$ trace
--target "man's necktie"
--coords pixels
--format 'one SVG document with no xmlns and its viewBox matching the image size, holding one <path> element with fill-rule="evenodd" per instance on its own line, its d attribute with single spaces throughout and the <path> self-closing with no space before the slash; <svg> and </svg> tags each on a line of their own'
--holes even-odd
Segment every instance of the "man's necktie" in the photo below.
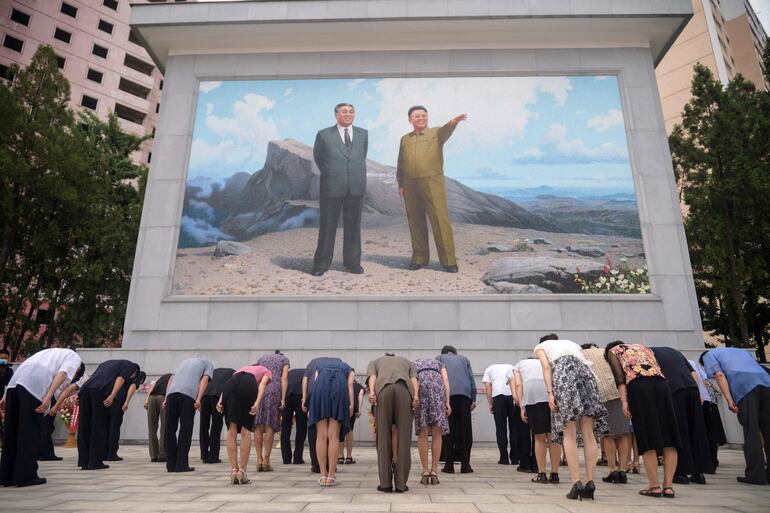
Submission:
<svg viewBox="0 0 770 513">
<path fill-rule="evenodd" d="M 344 131 L 344 144 L 348 147 L 350 147 L 351 143 L 351 140 L 348 128 L 345 128 Z"/>
</svg>

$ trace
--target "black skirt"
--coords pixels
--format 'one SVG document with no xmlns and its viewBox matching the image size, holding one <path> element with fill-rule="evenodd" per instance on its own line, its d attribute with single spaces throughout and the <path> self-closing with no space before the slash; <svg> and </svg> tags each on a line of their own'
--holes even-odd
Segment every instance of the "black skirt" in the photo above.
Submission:
<svg viewBox="0 0 770 513">
<path fill-rule="evenodd" d="M 666 447 L 681 448 L 678 426 L 675 415 L 668 383 L 664 378 L 656 377 L 638 377 L 627 385 L 628 402 L 632 417 L 632 423 L 637 442 L 639 454 L 643 454 L 651 449 L 660 453 Z"/>
<path fill-rule="evenodd" d="M 525 410 L 527 415 L 529 427 L 533 435 L 546 434 L 551 432 L 551 411 L 548 402 L 542 402 L 525 406 Z"/>
<path fill-rule="evenodd" d="M 727 444 L 726 436 L 718 406 L 714 402 L 706 401 L 702 404 L 706 426 L 707 434 L 712 447 L 715 445 L 719 446 Z"/>
<path fill-rule="evenodd" d="M 255 378 L 252 374 L 245 372 L 237 372 L 226 382 L 223 388 L 223 400 L 225 421 L 228 428 L 231 423 L 236 424 L 238 432 L 243 428 L 253 431 L 254 427 L 255 416 L 248 413 L 256 400 L 258 393 L 258 386 Z"/>
</svg>

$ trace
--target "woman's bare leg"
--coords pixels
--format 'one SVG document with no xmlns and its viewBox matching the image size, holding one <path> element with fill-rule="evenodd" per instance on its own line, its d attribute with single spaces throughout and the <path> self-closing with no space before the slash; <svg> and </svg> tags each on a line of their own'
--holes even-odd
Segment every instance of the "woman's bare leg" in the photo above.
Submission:
<svg viewBox="0 0 770 513">
<path fill-rule="evenodd" d="M 316 454 L 319 464 L 322 479 L 328 477 L 329 461 L 328 447 L 329 437 L 329 419 L 323 419 L 316 423 L 317 440 L 316 441 Z"/>
<path fill-rule="evenodd" d="M 658 462 L 656 450 L 649 450 L 642 455 L 642 459 L 644 464 L 645 470 L 648 480 L 648 488 L 652 489 L 660 487 L 658 476 Z"/>
<path fill-rule="evenodd" d="M 431 455 L 432 459 L 431 466 L 431 472 L 437 473 L 438 469 L 439 461 L 442 449 L 443 431 L 441 427 L 437 425 L 431 426 L 432 432 L 432 442 Z"/>
<path fill-rule="evenodd" d="M 245 469 L 247 468 L 249 459 L 251 444 L 251 432 L 247 428 L 243 427 L 241 429 L 240 463 L 240 468 Z"/>
<path fill-rule="evenodd" d="M 581 417 L 580 419 L 581 431 L 583 436 L 585 465 L 586 469 L 586 481 L 589 482 L 593 480 L 597 461 L 597 445 L 594 433 L 594 421 L 593 417 Z"/>
<path fill-rule="evenodd" d="M 328 477 L 333 478 L 336 473 L 337 459 L 339 455 L 340 446 L 339 437 L 341 426 L 339 421 L 332 419 L 328 419 L 328 452 L 329 470 Z"/>
<path fill-rule="evenodd" d="M 238 463 L 237 446 L 237 425 L 233 423 L 229 423 L 228 425 L 226 442 L 227 452 L 229 462 L 232 469 L 238 469 L 239 467 Z"/>
<path fill-rule="evenodd" d="M 261 465 L 264 461 L 263 454 L 263 448 L 264 424 L 259 424 L 255 426 L 254 433 L 254 442 L 255 450 L 257 458 L 257 463 Z"/>
<path fill-rule="evenodd" d="M 576 428 L 576 421 L 570 421 L 565 424 L 563 434 L 563 446 L 566 457 L 572 484 L 580 480 L 579 458 L 577 449 Z"/>
<path fill-rule="evenodd" d="M 264 427 L 263 444 L 262 450 L 263 456 L 263 461 L 266 465 L 270 463 L 270 458 L 274 442 L 274 438 L 275 432 L 273 428 L 269 426 L 265 425 Z"/>
<path fill-rule="evenodd" d="M 420 432 L 417 437 L 417 442 L 419 455 L 423 473 L 429 472 L 428 437 L 428 432 L 431 426 L 422 426 Z"/>
</svg>

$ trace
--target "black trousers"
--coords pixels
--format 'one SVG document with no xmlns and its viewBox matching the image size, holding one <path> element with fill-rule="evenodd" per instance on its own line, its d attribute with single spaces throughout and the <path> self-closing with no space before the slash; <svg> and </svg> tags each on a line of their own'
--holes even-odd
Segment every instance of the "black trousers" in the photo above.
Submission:
<svg viewBox="0 0 770 513">
<path fill-rule="evenodd" d="M 301 397 L 294 394 L 289 394 L 286 396 L 285 407 L 282 413 L 281 451 L 284 464 L 298 464 L 303 462 L 303 455 L 305 442 L 307 435 L 307 415 L 301 410 Z M 292 418 L 294 418 L 296 430 L 294 451 L 292 452 L 291 440 L 292 424 Z"/>
<path fill-rule="evenodd" d="M 42 414 L 36 413 L 35 409 L 40 406 L 41 402 L 23 387 L 19 385 L 13 388 L 7 389 L 6 394 L 5 427 L 3 435 L 3 447 L 0 459 L 0 485 L 7 486 L 16 486 L 29 483 L 37 479 L 39 448 L 41 436 Z"/>
<path fill-rule="evenodd" d="M 39 459 L 42 461 L 54 459 L 56 458 L 53 439 L 53 434 L 55 430 L 55 426 L 56 416 L 52 416 L 44 414 L 42 419 L 41 430 L 41 441 Z M 51 405 L 52 406 L 56 403 L 52 398 Z"/>
<path fill-rule="evenodd" d="M 201 402 L 200 415 L 199 442 L 200 442 L 201 458 L 202 462 L 217 462 L 220 458 L 221 435 L 225 417 L 216 410 L 216 405 L 219 398 L 216 396 L 204 396 Z"/>
<path fill-rule="evenodd" d="M 172 393 L 166 397 L 166 430 L 165 435 L 166 447 L 166 467 L 168 472 L 186 471 L 189 467 L 189 453 L 191 446 L 195 412 L 193 399 L 181 393 Z"/>
<path fill-rule="evenodd" d="M 738 420 L 743 428 L 744 440 L 743 450 L 746 464 L 745 477 L 753 482 L 770 482 L 770 388 L 762 386 L 757 386 L 738 403 Z"/>
<path fill-rule="evenodd" d="M 364 197 L 348 195 L 343 197 L 320 198 L 319 237 L 314 259 L 314 270 L 324 271 L 329 270 L 333 257 L 336 233 L 341 210 L 342 212 L 344 234 L 343 239 L 343 262 L 346 267 L 360 267 L 361 255 L 361 220 Z"/>
<path fill-rule="evenodd" d="M 671 395 L 677 422 L 678 429 L 682 443 L 682 447 L 679 451 L 675 474 L 683 476 L 692 474 L 709 473 L 714 471 L 712 454 L 699 394 L 698 387 L 689 387 L 678 391 Z"/>
<path fill-rule="evenodd" d="M 107 409 L 108 425 L 107 450 L 106 448 L 107 460 L 113 460 L 118 458 L 118 454 L 120 435 L 124 414 L 122 407 L 125 401 L 114 401 L 111 406 Z"/>
<path fill-rule="evenodd" d="M 455 461 L 460 461 L 462 469 L 470 466 L 470 455 L 472 443 L 471 407 L 471 399 L 463 395 L 450 395 L 450 405 L 453 413 L 448 417 L 450 432 L 443 437 L 443 444 L 446 448 L 445 455 L 445 463 L 446 467 L 451 468 Z"/>
<path fill-rule="evenodd" d="M 311 467 L 315 469 L 321 468 L 317 457 L 316 450 L 317 431 L 314 423 L 313 425 L 308 426 L 308 435 L 309 451 L 311 462 Z"/>
<path fill-rule="evenodd" d="M 521 411 L 519 406 L 515 405 L 512 397 L 501 394 L 493 398 L 493 413 L 496 429 L 496 438 L 501 460 L 519 464 L 525 467 L 533 466 L 532 456 L 531 433 L 528 425 L 521 420 Z M 510 451 L 507 450 L 510 439 Z"/>
<path fill-rule="evenodd" d="M 108 423 L 107 408 L 103 405 L 104 398 L 100 390 L 85 389 L 81 391 L 79 398 L 80 408 L 77 440 L 78 454 L 78 466 L 87 470 L 102 468 L 106 457 L 108 430 Z"/>
</svg>

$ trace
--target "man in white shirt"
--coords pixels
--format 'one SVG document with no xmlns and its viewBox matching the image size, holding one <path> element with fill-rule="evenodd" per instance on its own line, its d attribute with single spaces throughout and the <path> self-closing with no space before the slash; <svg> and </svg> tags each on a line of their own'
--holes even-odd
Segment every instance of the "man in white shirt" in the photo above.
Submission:
<svg viewBox="0 0 770 513">
<path fill-rule="evenodd" d="M 512 394 L 512 383 L 514 375 L 514 367 L 509 364 L 495 364 L 490 366 L 485 370 L 482 380 L 484 384 L 490 413 L 493 415 L 496 428 L 496 438 L 500 456 L 498 464 L 519 464 L 518 470 L 524 472 L 533 472 L 534 466 L 531 455 L 531 439 L 528 426 L 521 419 L 521 411 Z M 509 436 L 510 438 L 510 454 L 508 450 Z"/>
<path fill-rule="evenodd" d="M 5 425 L 2 456 L 0 458 L 0 485 L 21 487 L 45 484 L 47 480 L 37 475 L 42 427 L 43 414 L 47 412 L 56 391 L 63 384 L 78 380 L 85 370 L 80 357 L 73 351 L 68 349 L 54 348 L 41 351 L 30 357 L 20 365 L 6 388 L 5 395 L 0 402 L 0 409 L 5 411 Z"/>
</svg>

